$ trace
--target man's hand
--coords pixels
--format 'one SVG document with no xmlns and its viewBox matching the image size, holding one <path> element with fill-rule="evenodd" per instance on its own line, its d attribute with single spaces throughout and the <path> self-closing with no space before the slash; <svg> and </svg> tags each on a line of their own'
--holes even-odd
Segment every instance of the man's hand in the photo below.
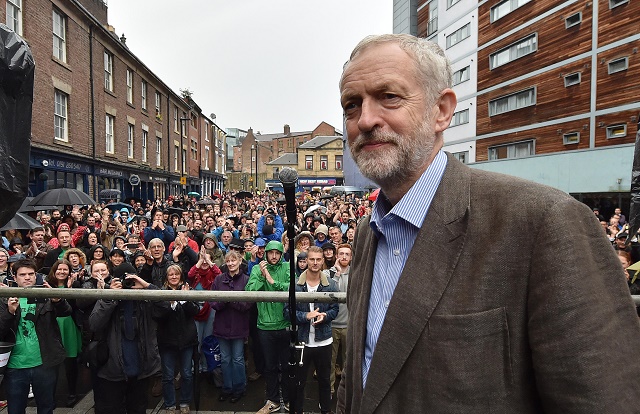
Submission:
<svg viewBox="0 0 640 414">
<path fill-rule="evenodd" d="M 265 278 L 269 284 L 274 284 L 275 282 L 274 280 L 271 276 L 267 269 L 267 261 L 265 260 L 266 261 L 261 261 L 259 264 L 262 275 Z"/>
<path fill-rule="evenodd" d="M 43 280 L 43 285 L 46 289 L 47 288 L 51 289 L 52 287 L 48 282 L 44 281 Z M 56 303 L 60 301 L 62 299 L 60 298 L 50 298 L 51 302 Z"/>
<path fill-rule="evenodd" d="M 10 314 L 15 315 L 18 307 L 19 307 L 19 299 L 16 297 L 9 297 L 8 300 L 7 304 L 8 310 Z"/>
<path fill-rule="evenodd" d="M 131 288 L 134 289 L 146 289 L 150 284 L 135 274 L 126 274 L 125 280 L 133 280 L 134 284 Z"/>
</svg>

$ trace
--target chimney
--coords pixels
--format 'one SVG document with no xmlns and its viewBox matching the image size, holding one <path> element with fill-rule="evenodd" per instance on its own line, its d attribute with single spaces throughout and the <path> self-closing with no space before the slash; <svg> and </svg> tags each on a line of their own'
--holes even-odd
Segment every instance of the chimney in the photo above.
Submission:
<svg viewBox="0 0 640 414">
<path fill-rule="evenodd" d="M 284 127 L 284 135 L 288 136 L 289 134 L 290 136 L 290 126 L 287 124 L 285 124 Z"/>
</svg>

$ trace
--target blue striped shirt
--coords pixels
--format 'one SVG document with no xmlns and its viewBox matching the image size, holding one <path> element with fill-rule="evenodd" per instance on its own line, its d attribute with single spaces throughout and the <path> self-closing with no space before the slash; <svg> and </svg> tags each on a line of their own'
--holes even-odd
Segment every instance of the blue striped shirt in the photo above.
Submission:
<svg viewBox="0 0 640 414">
<path fill-rule="evenodd" d="M 370 222 L 370 226 L 378 239 L 378 243 L 374 267 L 369 306 L 364 356 L 362 363 L 363 383 L 364 388 L 377 341 L 385 318 L 386 312 L 403 269 L 421 227 L 426 216 L 447 164 L 447 158 L 443 151 L 439 151 L 434 160 L 427 169 L 395 206 L 391 207 L 390 202 L 381 192 L 374 206 Z"/>
</svg>

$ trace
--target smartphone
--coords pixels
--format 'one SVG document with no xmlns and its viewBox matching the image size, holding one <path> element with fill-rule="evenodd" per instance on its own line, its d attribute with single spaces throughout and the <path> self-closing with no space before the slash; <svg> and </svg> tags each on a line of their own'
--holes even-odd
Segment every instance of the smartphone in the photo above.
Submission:
<svg viewBox="0 0 640 414">
<path fill-rule="evenodd" d="M 125 247 L 129 249 L 137 249 L 139 246 L 139 244 L 135 243 L 129 243 L 125 244 Z"/>
</svg>

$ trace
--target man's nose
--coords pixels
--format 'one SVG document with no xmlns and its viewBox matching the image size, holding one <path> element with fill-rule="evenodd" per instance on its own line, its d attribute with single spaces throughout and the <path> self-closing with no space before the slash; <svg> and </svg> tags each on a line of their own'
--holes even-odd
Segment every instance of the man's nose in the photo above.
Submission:
<svg viewBox="0 0 640 414">
<path fill-rule="evenodd" d="M 372 130 L 376 127 L 380 127 L 382 125 L 381 112 L 381 108 L 377 101 L 370 99 L 364 99 L 361 105 L 359 117 L 358 122 L 358 129 L 363 132 L 368 132 Z"/>
</svg>

